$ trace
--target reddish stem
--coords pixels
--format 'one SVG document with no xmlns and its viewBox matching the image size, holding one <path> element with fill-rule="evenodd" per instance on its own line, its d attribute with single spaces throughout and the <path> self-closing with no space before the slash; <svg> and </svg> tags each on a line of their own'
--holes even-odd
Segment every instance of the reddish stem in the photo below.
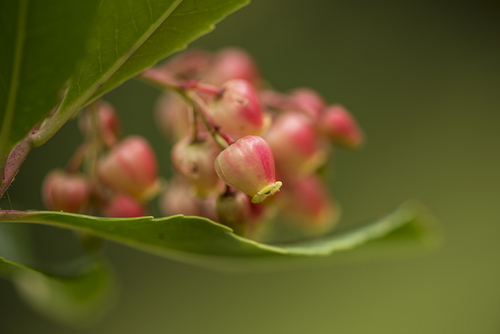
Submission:
<svg viewBox="0 0 500 334">
<path fill-rule="evenodd" d="M 195 90 L 200 92 L 207 93 L 212 95 L 219 96 L 222 94 L 222 90 L 215 86 L 207 84 L 202 83 L 198 80 L 179 81 L 165 72 L 157 70 L 151 68 L 147 69 L 140 74 L 140 77 L 154 84 L 160 85 L 160 86 L 178 91 L 183 91 L 183 92 Z"/>
<path fill-rule="evenodd" d="M 73 155 L 70 160 L 67 164 L 65 169 L 68 173 L 72 174 L 76 173 L 82 164 L 84 160 L 89 148 L 87 144 L 81 144 Z"/>
<path fill-rule="evenodd" d="M 229 135 L 224 132 L 220 130 L 220 126 L 216 125 L 214 121 L 211 118 L 208 113 L 208 107 L 203 100 L 197 94 L 193 93 L 189 94 L 189 98 L 196 104 L 198 108 L 197 108 L 200 112 L 199 114 L 208 130 L 212 135 L 216 134 L 225 140 L 229 146 L 235 142 Z"/>
<path fill-rule="evenodd" d="M 192 91 L 195 90 L 219 96 L 223 93 L 223 90 L 211 85 L 201 83 L 199 80 L 191 80 L 180 82 L 166 73 L 155 69 L 147 69 L 139 76 L 149 82 L 160 86 L 164 88 L 171 89 L 178 92 L 179 94 L 195 107 L 194 104 L 198 107 L 193 109 L 200 111 L 197 113 L 215 140 L 217 134 L 229 145 L 235 142 L 230 136 L 220 130 L 220 127 L 214 123 L 208 113 L 208 107 L 203 99 Z"/>
<path fill-rule="evenodd" d="M 0 184 L 0 198 L 1 198 L 14 179 L 22 164 L 31 149 L 30 135 L 28 136 L 16 145 L 12 150 L 8 156 L 3 172 L 2 178 Z"/>
</svg>

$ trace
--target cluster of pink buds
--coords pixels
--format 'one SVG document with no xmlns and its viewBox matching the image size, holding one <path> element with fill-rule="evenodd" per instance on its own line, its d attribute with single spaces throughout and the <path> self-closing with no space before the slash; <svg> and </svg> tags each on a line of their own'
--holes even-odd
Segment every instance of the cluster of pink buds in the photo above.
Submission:
<svg viewBox="0 0 500 334">
<path fill-rule="evenodd" d="M 47 209 L 72 213 L 84 213 L 118 218 L 143 216 L 147 214 L 145 203 L 154 197 L 161 189 L 158 173 L 158 168 L 155 154 L 148 142 L 144 138 L 137 136 L 130 136 L 120 140 L 121 127 L 117 114 L 111 105 L 99 100 L 82 112 L 79 122 L 80 128 L 85 138 L 84 142 L 76 151 L 65 170 L 56 170 L 49 173 L 42 184 L 42 196 Z"/>
<path fill-rule="evenodd" d="M 320 94 L 310 88 L 299 88 L 287 93 L 281 93 L 266 87 L 254 60 L 243 50 L 230 48 L 214 53 L 194 50 L 178 55 L 162 66 L 144 71 L 140 77 L 170 91 L 158 100 L 156 117 L 161 128 L 173 143 L 171 158 L 175 172 L 160 200 L 160 209 L 166 215 L 192 215 L 205 217 L 231 227 L 236 233 L 255 239 L 260 238 L 269 228 L 272 221 L 287 222 L 304 233 L 325 233 L 334 226 L 339 216 L 339 207 L 332 198 L 320 174 L 329 170 L 333 148 L 337 146 L 349 149 L 359 148 L 363 142 L 363 134 L 354 118 L 342 105 L 328 105 Z M 42 194 L 47 207 L 52 210 L 99 215 L 109 217 L 133 217 L 147 214 L 145 204 L 164 188 L 158 177 L 158 167 L 154 151 L 143 137 L 131 136 L 121 139 L 119 120 L 112 106 L 100 101 L 93 104 L 80 116 L 80 127 L 86 139 L 64 170 L 50 172 L 43 184 Z"/>
<path fill-rule="evenodd" d="M 188 51 L 173 58 L 164 65 L 144 71 L 141 78 L 170 91 L 160 98 L 157 105 L 157 119 L 168 138 L 176 142 L 171 153 L 175 174 L 161 201 L 161 209 L 165 215 L 179 214 L 204 216 L 229 226 L 237 233 L 254 237 L 261 226 L 278 215 L 306 233 L 324 233 L 334 226 L 339 216 L 339 210 L 319 174 L 319 170 L 325 170 L 334 146 L 350 149 L 360 148 L 364 140 L 362 131 L 348 110 L 338 104 L 328 105 L 320 94 L 310 88 L 299 88 L 287 93 L 281 93 L 266 87 L 254 60 L 244 50 L 229 48 L 215 53 L 198 50 Z"/>
</svg>

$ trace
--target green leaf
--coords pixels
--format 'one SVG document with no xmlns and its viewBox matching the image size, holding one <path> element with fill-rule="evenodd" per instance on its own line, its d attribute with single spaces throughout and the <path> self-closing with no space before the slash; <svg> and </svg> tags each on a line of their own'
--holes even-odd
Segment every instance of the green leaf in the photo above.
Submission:
<svg viewBox="0 0 500 334">
<path fill-rule="evenodd" d="M 34 269 L 33 265 L 34 261 L 29 243 L 30 239 L 24 226 L 9 223 L 0 225 L 0 276 L 12 280 L 19 293 L 27 303 L 39 312 L 56 321 L 70 325 L 83 325 L 96 320 L 108 310 L 116 294 L 116 286 L 112 273 L 105 262 L 101 259 L 93 259 L 88 257 L 58 266 L 49 271 Z"/>
<path fill-rule="evenodd" d="M 74 71 L 77 61 L 84 54 L 87 34 L 92 24 L 99 0 L 80 0 L 76 1 L 58 0 L 0 0 L 0 148 L 0 161 L 2 165 L 7 155 L 15 144 L 24 138 L 35 125 L 42 120 L 59 101 L 61 90 Z"/>
<path fill-rule="evenodd" d="M 29 264 L 33 263 L 33 260 L 31 252 L 30 237 L 27 230 L 28 226 L 22 226 L 14 224 L 0 224 L 0 256 L 1 256 L 16 262 L 21 262 L 25 264 Z"/>
<path fill-rule="evenodd" d="M 189 42 L 214 29 L 213 24 L 221 20 L 230 13 L 248 3 L 249 0 L 108 0 L 102 2 L 100 8 L 96 26 L 91 35 L 89 49 L 83 61 L 75 71 L 61 106 L 53 122 L 53 127 L 58 128 L 81 107 L 130 78 L 135 76 L 143 70 L 153 65 L 159 60 L 186 47 Z M 43 132 L 38 136 L 34 136 L 35 145 L 43 143 L 46 139 Z"/>
<path fill-rule="evenodd" d="M 285 245 L 268 245 L 249 240 L 233 234 L 229 228 L 206 219 L 195 217 L 174 216 L 163 218 L 144 217 L 124 219 L 102 218 L 57 212 L 33 212 L 5 211 L 0 214 L 0 221 L 39 223 L 83 231 L 154 254 L 185 262 L 208 267 L 231 270 L 264 269 L 291 265 L 303 262 L 312 263 L 314 259 L 333 258 L 340 260 L 393 254 L 396 248 L 409 249 L 420 249 L 429 243 L 432 230 L 429 217 L 423 207 L 415 203 L 407 203 L 391 214 L 373 223 L 350 229 L 336 232 L 322 238 Z M 353 255 L 348 255 L 355 248 L 360 250 Z"/>
<path fill-rule="evenodd" d="M 12 280 L 23 299 L 40 313 L 54 320 L 68 325 L 77 326 L 86 325 L 96 320 L 108 310 L 114 299 L 116 291 L 116 285 L 110 272 L 106 265 L 102 263 L 76 263 L 71 266 L 76 268 L 64 268 L 64 272 L 60 272 L 56 274 L 38 270 L 0 257 L 0 275 Z"/>
<path fill-rule="evenodd" d="M 15 224 L 0 224 L 0 276 L 12 280 L 19 293 L 27 303 L 39 312 L 56 321 L 70 325 L 83 325 L 96 320 L 108 310 L 111 305 L 116 293 L 116 285 L 112 274 L 106 263 L 100 259 L 94 260 L 88 257 L 58 266 L 49 271 L 36 269 L 32 266 L 25 265 L 34 263 L 26 230 Z"/>
</svg>

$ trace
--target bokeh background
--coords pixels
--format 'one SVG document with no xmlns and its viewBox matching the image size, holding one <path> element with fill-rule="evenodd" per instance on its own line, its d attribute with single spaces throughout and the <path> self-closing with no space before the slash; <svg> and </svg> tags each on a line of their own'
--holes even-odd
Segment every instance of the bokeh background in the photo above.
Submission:
<svg viewBox="0 0 500 334">
<path fill-rule="evenodd" d="M 192 44 L 212 51 L 227 46 L 239 46 L 248 50 L 259 62 L 264 76 L 278 89 L 284 91 L 301 86 L 315 87 L 329 102 L 341 102 L 352 111 L 367 134 L 367 146 L 357 153 L 338 151 L 332 192 L 343 207 L 342 225 L 364 222 L 392 209 L 407 199 L 420 199 L 439 221 L 444 234 L 443 244 L 438 250 L 416 257 L 394 260 L 365 262 L 274 273 L 230 274 L 185 265 L 109 243 L 106 250 L 120 278 L 121 296 L 112 312 L 92 327 L 77 330 L 59 326 L 37 315 L 18 298 L 10 281 L 0 281 L 0 333 L 147 333 L 267 333 L 381 333 L 385 334 L 408 333 L 500 333 L 500 4 L 495 1 L 408 1 L 254 0 L 252 4 L 222 21 L 214 32 Z M 64 165 L 81 139 L 74 121 L 69 123 L 49 143 L 31 152 L 9 193 L 14 209 L 42 209 L 39 190 L 44 174 L 51 168 Z M 149 138 L 158 152 L 164 176 L 169 174 L 168 150 L 154 123 L 152 110 L 158 91 L 139 82 L 130 81 L 106 96 L 122 114 L 125 134 L 139 133 Z M 69 256 L 74 241 L 68 232 L 52 228 L 30 227 L 40 256 L 55 260 Z"/>
</svg>

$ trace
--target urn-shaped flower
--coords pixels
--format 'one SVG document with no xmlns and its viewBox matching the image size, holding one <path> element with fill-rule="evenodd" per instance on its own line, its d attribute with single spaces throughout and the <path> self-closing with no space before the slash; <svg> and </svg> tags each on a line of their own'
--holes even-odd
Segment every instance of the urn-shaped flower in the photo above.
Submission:
<svg viewBox="0 0 500 334">
<path fill-rule="evenodd" d="M 252 203 L 262 202 L 267 196 L 272 195 L 280 189 L 282 183 L 276 179 L 274 160 L 271 149 L 265 140 L 257 136 L 247 136 L 238 140 L 221 152 L 215 160 L 215 169 L 220 178 L 228 185 L 252 197 Z"/>
<path fill-rule="evenodd" d="M 218 196 L 215 205 L 215 209 L 217 214 L 218 222 L 232 228 L 234 232 L 240 235 L 245 235 L 247 225 L 250 223 L 252 210 L 250 200 L 248 196 L 242 192 L 232 190 Z"/>
<path fill-rule="evenodd" d="M 296 227 L 309 234 L 322 234 L 329 230 L 335 225 L 338 220 L 340 211 L 339 207 L 331 197 L 323 181 L 317 175 L 309 175 L 311 176 L 299 177 L 294 180 L 281 195 L 280 199 L 285 208 L 285 215 L 289 217 L 291 221 Z"/>
<path fill-rule="evenodd" d="M 117 143 L 122 131 L 119 117 L 113 106 L 109 103 L 104 101 L 99 101 L 97 116 L 97 120 L 99 128 L 99 132 L 106 145 L 110 147 Z M 93 121 L 90 113 L 84 113 L 79 119 L 79 126 L 82 133 L 88 135 L 91 133 L 95 125 Z"/>
<path fill-rule="evenodd" d="M 103 209 L 103 214 L 105 217 L 120 218 L 128 218 L 135 217 L 146 216 L 147 214 L 145 210 L 142 206 L 135 198 L 125 194 L 117 194 Z"/>
<path fill-rule="evenodd" d="M 326 108 L 323 113 L 320 124 L 321 124 L 321 129 L 325 135 L 331 139 L 334 143 L 344 147 L 353 149 L 361 146 L 364 140 L 363 132 L 351 114 L 341 105 L 333 105 Z"/>
<path fill-rule="evenodd" d="M 217 219 L 214 206 L 215 198 L 210 196 L 204 198 L 197 195 L 192 191 L 191 185 L 187 183 L 185 179 L 176 177 L 170 181 L 168 186 L 165 190 L 159 202 L 161 212 L 166 216 L 181 214 L 187 216 L 201 216 L 216 221 Z"/>
<path fill-rule="evenodd" d="M 315 91 L 311 89 L 307 88 L 299 88 L 292 91 L 290 98 L 289 98 L 292 110 L 296 110 L 304 112 L 311 117 L 316 120 L 320 116 L 321 112 L 325 105 L 323 98 Z"/>
<path fill-rule="evenodd" d="M 133 196 L 140 200 L 146 200 L 157 192 L 160 186 L 157 169 L 157 162 L 155 154 L 148 142 L 143 138 L 139 136 L 131 136 L 115 146 L 108 154 L 99 161 L 97 170 L 99 179 L 116 190 Z"/>
<path fill-rule="evenodd" d="M 232 79 L 242 79 L 247 81 L 257 87 L 260 83 L 260 76 L 258 67 L 253 59 L 245 50 L 236 48 L 225 48 L 217 53 L 212 61 L 211 65 L 204 77 L 204 81 L 214 85 L 219 86 L 225 82 Z"/>
<path fill-rule="evenodd" d="M 265 135 L 266 140 L 272 149 L 279 173 L 283 175 L 311 174 L 320 166 L 323 164 L 326 158 L 326 151 L 322 144 L 320 136 L 314 124 L 308 116 L 297 112 L 286 112 L 278 117 Z"/>
<path fill-rule="evenodd" d="M 222 96 L 214 99 L 210 105 L 209 111 L 211 116 L 215 122 L 223 131 L 231 134 L 243 136 L 246 135 L 259 135 L 269 124 L 269 117 L 263 113 L 257 93 L 250 83 L 244 80 L 235 79 L 228 81 L 221 87 L 222 91 Z"/>
<path fill-rule="evenodd" d="M 48 174 L 45 179 L 42 186 L 42 196 L 46 206 L 49 210 L 69 212 L 72 213 L 79 213 L 87 205 L 91 191 L 91 187 L 89 181 L 84 177 L 76 175 L 68 174 L 61 170 L 55 170 Z"/>
<path fill-rule="evenodd" d="M 172 161 L 177 171 L 192 185 L 199 196 L 205 197 L 212 193 L 217 193 L 221 192 L 223 188 L 223 184 L 217 175 L 213 163 L 221 150 L 215 141 L 209 138 L 199 138 L 193 142 L 189 137 L 176 144 L 172 150 Z"/>
</svg>

